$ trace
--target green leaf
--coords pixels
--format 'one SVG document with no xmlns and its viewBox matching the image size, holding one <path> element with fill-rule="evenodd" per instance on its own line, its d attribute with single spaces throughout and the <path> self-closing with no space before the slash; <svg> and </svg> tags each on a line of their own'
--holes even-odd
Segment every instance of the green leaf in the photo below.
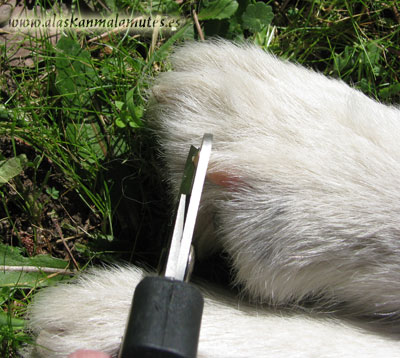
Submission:
<svg viewBox="0 0 400 358">
<path fill-rule="evenodd" d="M 264 28 L 271 24 L 272 20 L 274 16 L 271 6 L 266 5 L 262 2 L 258 2 L 255 4 L 249 4 L 246 9 L 246 10 L 242 15 L 243 27 L 255 33 L 260 32 Z"/>
<path fill-rule="evenodd" d="M 364 54 L 365 58 L 363 59 L 366 63 L 370 63 L 371 67 L 378 65 L 381 55 L 381 49 L 377 46 L 375 42 L 370 42 L 365 46 L 365 50 Z"/>
<path fill-rule="evenodd" d="M 47 189 L 46 187 L 46 193 L 50 195 L 54 200 L 58 200 L 59 198 L 59 192 L 56 188 L 52 187 L 48 187 Z"/>
<path fill-rule="evenodd" d="M 363 53 L 362 51 L 361 59 L 363 63 L 367 64 L 374 76 L 378 76 L 381 70 L 381 66 L 379 64 L 380 59 L 381 55 L 381 49 L 377 46 L 375 42 L 369 42 L 365 47 Z"/>
<path fill-rule="evenodd" d="M 179 1 L 173 0 L 152 0 L 151 2 L 147 2 L 148 5 L 147 11 L 152 12 L 154 12 L 154 9 L 157 9 L 158 14 L 159 13 L 171 15 L 179 15 L 180 3 Z M 146 3 L 146 2 L 143 2 L 143 4 Z"/>
<path fill-rule="evenodd" d="M 335 54 L 334 68 L 335 72 L 339 74 L 340 75 L 344 73 L 347 70 L 354 66 L 354 60 L 356 56 L 356 51 L 353 47 L 349 46 L 345 46 L 345 47 L 344 51 L 340 54 Z"/>
<path fill-rule="evenodd" d="M 369 82 L 366 78 L 362 78 L 361 80 L 356 83 L 355 82 L 356 88 L 358 88 L 362 91 L 366 93 L 367 93 L 371 92 L 372 88 L 371 89 L 371 84 Z"/>
<path fill-rule="evenodd" d="M 392 97 L 400 93 L 400 83 L 395 83 L 393 84 L 392 84 L 379 90 L 379 98 L 383 99 L 387 99 Z"/>
<path fill-rule="evenodd" d="M 115 123 L 117 126 L 117 127 L 121 128 L 125 128 L 126 126 L 125 122 L 120 118 L 117 118 L 115 122 Z"/>
<path fill-rule="evenodd" d="M 6 120 L 10 118 L 10 114 L 6 107 L 4 105 L 0 105 L 0 119 L 2 120 Z"/>
<path fill-rule="evenodd" d="M 141 127 L 142 125 L 141 119 L 143 115 L 144 111 L 143 106 L 137 105 L 135 104 L 134 99 L 134 89 L 131 89 L 126 95 L 126 101 L 127 109 L 130 115 L 127 119 L 130 126 L 133 128 Z"/>
<path fill-rule="evenodd" d="M 98 77 L 91 63 L 91 57 L 89 52 L 81 48 L 80 44 L 74 39 L 70 37 L 61 37 L 57 44 L 58 55 L 55 63 L 57 72 L 55 85 L 59 93 L 63 96 L 64 106 L 79 110 L 88 106 L 90 100 L 92 95 L 90 89 L 96 86 Z"/>
<path fill-rule="evenodd" d="M 67 140 L 76 147 L 77 154 L 81 161 L 80 163 L 84 168 L 89 169 L 92 165 L 105 158 L 104 152 L 100 143 L 102 139 L 100 125 L 95 121 L 89 119 L 81 123 L 72 122 L 67 124 L 66 129 Z"/>
<path fill-rule="evenodd" d="M 173 45 L 175 45 L 178 40 L 183 39 L 193 39 L 193 33 L 192 35 L 193 28 L 192 24 L 188 21 L 186 24 L 170 37 L 152 54 L 148 61 L 148 65 L 151 65 L 155 62 L 162 61 L 168 56 Z"/>
<path fill-rule="evenodd" d="M 137 120 L 139 120 L 143 117 L 144 111 L 144 110 L 143 106 L 136 106 L 134 110 L 134 115 Z"/>
<path fill-rule="evenodd" d="M 69 264 L 65 261 L 60 259 L 54 258 L 48 255 L 39 255 L 32 257 L 26 257 L 22 255 L 22 249 L 18 247 L 14 247 L 0 243 L 0 265 L 17 266 L 36 266 L 56 268 L 66 268 Z"/>
<path fill-rule="evenodd" d="M 115 101 L 115 105 L 119 110 L 123 110 L 122 109 L 124 105 L 124 102 L 120 101 Z"/>
<path fill-rule="evenodd" d="M 48 285 L 49 283 L 65 279 L 65 275 L 54 275 L 50 276 L 39 269 L 42 268 L 51 268 L 66 269 L 68 266 L 68 262 L 60 259 L 54 258 L 48 255 L 38 255 L 34 257 L 26 257 L 22 255 L 22 250 L 18 247 L 12 247 L 4 244 L 0 244 L 0 287 L 24 287 L 29 288 Z M 33 266 L 38 268 L 38 272 L 8 271 L 1 268 L 5 266 Z"/>
<path fill-rule="evenodd" d="M 138 124 L 137 120 L 132 119 L 134 118 L 129 117 L 128 119 L 128 123 L 131 128 L 139 128 L 143 125 L 139 124 Z"/>
<path fill-rule="evenodd" d="M 22 319 L 15 318 L 10 316 L 10 315 L 3 312 L 0 312 L 0 326 L 6 326 L 10 325 L 14 328 L 12 329 L 23 329 L 25 326 L 25 321 Z"/>
<path fill-rule="evenodd" d="M 200 11 L 198 15 L 199 20 L 212 20 L 210 19 L 219 20 L 229 18 L 237 11 L 239 5 L 237 1 L 233 0 L 210 0 L 206 1 L 203 1 L 203 7 Z"/>
<path fill-rule="evenodd" d="M 132 117 L 136 116 L 135 115 L 135 110 L 134 95 L 134 89 L 132 89 L 127 92 L 125 100 L 126 102 L 127 108 Z"/>
<path fill-rule="evenodd" d="M 116 13 L 114 12 L 118 11 L 118 9 L 116 5 L 115 0 L 105 0 L 105 3 L 111 11 L 112 13 Z"/>
<path fill-rule="evenodd" d="M 23 154 L 19 155 L 19 156 L 0 161 L 0 185 L 4 184 L 8 182 L 14 177 L 20 174 L 23 170 L 24 166 L 27 161 L 26 155 Z"/>
</svg>

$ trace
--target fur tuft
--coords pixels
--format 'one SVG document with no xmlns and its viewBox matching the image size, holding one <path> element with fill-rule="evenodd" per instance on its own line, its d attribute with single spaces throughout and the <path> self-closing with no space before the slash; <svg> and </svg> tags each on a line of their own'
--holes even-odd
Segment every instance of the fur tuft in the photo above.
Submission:
<svg viewBox="0 0 400 358">
<path fill-rule="evenodd" d="M 179 183 L 188 145 L 199 142 L 204 132 L 215 135 L 209 176 L 231 178 L 231 183 L 208 183 L 204 195 L 197 233 L 198 249 L 203 256 L 220 246 L 232 259 L 238 282 L 243 285 L 251 297 L 275 305 L 297 304 L 306 299 L 318 297 L 321 305 L 340 305 L 343 311 L 358 316 L 369 316 L 398 322 L 400 310 L 400 110 L 374 101 L 342 82 L 277 58 L 254 47 L 246 45 L 240 46 L 220 40 L 215 42 L 192 43 L 177 50 L 173 57 L 174 71 L 161 74 L 153 88 L 153 102 L 150 108 L 150 121 L 157 129 L 169 168 L 171 183 Z"/>
<path fill-rule="evenodd" d="M 301 314 L 291 314 L 250 307 L 233 299 L 229 300 L 226 294 L 213 293 L 203 290 L 205 302 L 199 345 L 198 358 L 237 358 L 260 357 L 289 358 L 330 357 L 351 358 L 370 358 L 383 357 L 400 358 L 400 342 L 374 335 L 333 319 L 328 320 Z M 146 273 L 134 267 L 121 267 L 110 269 L 93 269 L 71 284 L 63 284 L 40 291 L 29 310 L 30 326 L 38 336 L 36 349 L 24 356 L 31 358 L 65 358 L 71 353 L 80 348 L 101 350 L 116 358 L 129 312 L 132 294 L 137 284 Z"/>
</svg>

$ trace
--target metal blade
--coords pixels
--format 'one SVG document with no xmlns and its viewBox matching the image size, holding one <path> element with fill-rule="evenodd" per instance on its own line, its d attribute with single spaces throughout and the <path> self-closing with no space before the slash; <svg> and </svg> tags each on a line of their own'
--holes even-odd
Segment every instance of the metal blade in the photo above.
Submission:
<svg viewBox="0 0 400 358">
<path fill-rule="evenodd" d="M 184 280 L 188 262 L 193 235 L 195 225 L 208 165 L 211 153 L 212 141 L 212 134 L 204 134 L 200 150 L 191 148 L 185 167 L 184 174 L 180 190 L 179 204 L 173 233 L 165 272 L 165 276 L 180 280 Z M 196 167 L 194 163 L 194 158 L 198 153 L 198 162 Z M 184 224 L 181 222 L 184 217 Z"/>
</svg>

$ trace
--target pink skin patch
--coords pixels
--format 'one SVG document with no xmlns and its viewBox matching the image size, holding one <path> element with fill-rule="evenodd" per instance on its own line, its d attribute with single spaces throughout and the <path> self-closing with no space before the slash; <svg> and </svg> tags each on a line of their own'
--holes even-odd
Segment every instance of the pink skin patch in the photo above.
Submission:
<svg viewBox="0 0 400 358">
<path fill-rule="evenodd" d="M 238 186 L 242 186 L 244 183 L 238 178 L 229 174 L 230 173 L 224 172 L 214 172 L 210 173 L 208 172 L 206 176 L 207 180 L 219 186 L 221 186 L 230 189 L 236 189 Z M 192 160 L 193 160 L 195 166 L 197 166 L 199 158 L 199 157 L 198 153 Z"/>
<path fill-rule="evenodd" d="M 241 179 L 238 178 L 233 176 L 228 173 L 224 172 L 215 172 L 211 173 L 207 173 L 206 179 L 217 185 L 230 189 L 234 190 L 238 188 L 239 186 L 243 186 L 244 184 Z"/>
<path fill-rule="evenodd" d="M 91 350 L 79 350 L 69 355 L 68 358 L 111 358 L 111 355 L 102 352 Z"/>
</svg>

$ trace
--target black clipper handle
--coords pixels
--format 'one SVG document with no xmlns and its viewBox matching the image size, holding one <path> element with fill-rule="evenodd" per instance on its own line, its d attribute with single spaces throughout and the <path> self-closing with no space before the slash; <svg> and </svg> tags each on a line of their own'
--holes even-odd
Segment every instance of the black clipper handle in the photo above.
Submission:
<svg viewBox="0 0 400 358">
<path fill-rule="evenodd" d="M 137 287 L 134 294 L 130 315 L 120 353 L 119 358 L 196 358 L 204 302 L 200 291 L 193 285 L 177 280 L 157 276 L 144 278 Z"/>
</svg>

